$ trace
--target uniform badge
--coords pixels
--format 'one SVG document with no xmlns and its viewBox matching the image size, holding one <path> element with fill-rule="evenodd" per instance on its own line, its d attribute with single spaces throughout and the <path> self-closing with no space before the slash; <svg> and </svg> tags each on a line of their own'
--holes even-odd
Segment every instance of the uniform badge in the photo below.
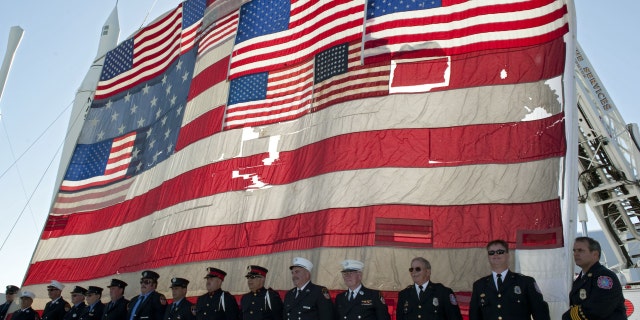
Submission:
<svg viewBox="0 0 640 320">
<path fill-rule="evenodd" d="M 457 300 L 454 294 L 450 294 L 449 296 L 450 302 L 452 305 L 457 305 L 457 303 L 458 305 Z"/>
<path fill-rule="evenodd" d="M 514 293 L 519 295 L 519 294 L 523 293 L 521 291 L 521 288 L 518 286 L 515 286 L 514 289 Z"/>
<path fill-rule="evenodd" d="M 432 302 L 435 307 L 439 306 L 439 301 L 437 297 L 434 297 L 433 300 L 433 302 Z"/>
<path fill-rule="evenodd" d="M 613 286 L 613 281 L 611 277 L 607 276 L 599 276 L 597 280 L 597 286 L 602 289 L 606 289 L 608 290 L 612 288 Z"/>
<path fill-rule="evenodd" d="M 369 306 L 373 305 L 373 304 L 372 300 L 362 300 L 361 303 L 362 306 Z"/>
<path fill-rule="evenodd" d="M 167 304 L 166 297 L 162 294 L 160 294 L 160 304 L 164 306 L 165 305 Z"/>
<path fill-rule="evenodd" d="M 380 301 L 384 306 L 386 303 L 384 298 L 381 294 L 380 296 Z"/>
<path fill-rule="evenodd" d="M 322 288 L 322 292 L 323 296 L 327 299 L 330 299 L 330 295 L 328 289 L 324 287 Z"/>
<path fill-rule="evenodd" d="M 592 273 L 588 273 L 587 275 L 588 277 L 592 277 Z"/>
<path fill-rule="evenodd" d="M 72 315 L 73 318 L 77 317 L 77 314 L 75 313 L 73 314 Z"/>
<path fill-rule="evenodd" d="M 580 289 L 579 294 L 579 296 L 581 300 L 585 300 L 587 297 L 586 289 Z"/>
<path fill-rule="evenodd" d="M 408 308 L 409 306 L 408 301 L 405 301 L 403 308 L 404 313 L 408 313 Z"/>
</svg>

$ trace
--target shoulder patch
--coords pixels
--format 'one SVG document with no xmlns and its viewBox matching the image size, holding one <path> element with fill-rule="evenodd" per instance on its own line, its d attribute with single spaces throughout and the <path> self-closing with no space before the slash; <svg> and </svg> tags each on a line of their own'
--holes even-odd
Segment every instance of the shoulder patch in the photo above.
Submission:
<svg viewBox="0 0 640 320">
<path fill-rule="evenodd" d="M 166 297 L 162 294 L 159 295 L 159 300 L 161 305 L 166 305 L 167 303 Z"/>
<path fill-rule="evenodd" d="M 322 292 L 323 296 L 327 299 L 330 299 L 330 295 L 328 289 L 326 287 L 322 287 Z"/>
<path fill-rule="evenodd" d="M 452 293 L 449 295 L 450 303 L 453 305 L 458 305 L 457 300 L 455 296 L 456 295 Z"/>
<path fill-rule="evenodd" d="M 613 281 L 611 277 L 607 276 L 599 276 L 597 280 L 597 285 L 599 288 L 608 290 L 612 288 L 613 286 Z"/>
<path fill-rule="evenodd" d="M 538 285 L 537 286 L 537 282 L 534 281 L 534 283 L 533 281 L 534 287 L 537 293 L 538 292 L 539 294 L 543 294 L 542 293 Z"/>
<path fill-rule="evenodd" d="M 71 308 L 70 304 L 67 302 L 65 302 L 64 308 L 67 313 Z"/>
</svg>

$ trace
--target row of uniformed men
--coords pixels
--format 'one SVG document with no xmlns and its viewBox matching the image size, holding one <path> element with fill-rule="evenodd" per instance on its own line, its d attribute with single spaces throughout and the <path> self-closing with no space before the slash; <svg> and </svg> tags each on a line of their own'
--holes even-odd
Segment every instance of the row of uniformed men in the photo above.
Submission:
<svg viewBox="0 0 640 320">
<path fill-rule="evenodd" d="M 356 260 L 346 260 L 342 262 L 342 276 L 348 290 L 338 294 L 333 304 L 328 289 L 310 282 L 313 265 L 307 258 L 295 257 L 290 268 L 294 288 L 286 292 L 284 302 L 276 291 L 263 287 L 268 269 L 258 266 L 249 266 L 246 276 L 250 292 L 242 296 L 240 309 L 232 295 L 220 288 L 227 273 L 219 269 L 208 268 L 206 287 L 208 292 L 198 298 L 195 305 L 185 299 L 189 280 L 173 277 L 171 284 L 173 303 L 168 306 L 165 297 L 155 291 L 159 275 L 152 271 L 144 271 L 140 282 L 141 294 L 128 301 L 123 298 L 125 283 L 114 278 L 109 286 L 111 301 L 107 306 L 101 306 L 100 297 L 103 288 L 91 287 L 87 290 L 77 286 L 72 293 L 73 308 L 60 297 L 63 285 L 54 280 L 48 287 L 50 300 L 43 313 L 42 320 L 92 320 L 96 319 L 111 320 L 258 320 L 390 320 L 388 308 L 380 291 L 367 288 L 362 285 L 362 271 L 365 264 Z M 493 273 L 474 282 L 469 311 L 469 320 L 494 319 L 549 319 L 549 309 L 538 286 L 533 278 L 509 270 L 509 245 L 503 240 L 494 240 L 487 244 L 488 259 Z M 591 318 L 626 319 L 624 303 L 620 283 L 613 273 L 599 264 L 601 249 L 598 242 L 588 237 L 579 237 L 574 244 L 574 259 L 577 265 L 582 268 L 581 276 L 575 280 L 570 295 L 571 309 L 563 315 L 563 320 L 578 320 Z M 431 281 L 431 265 L 425 258 L 413 258 L 409 271 L 414 283 L 398 293 L 396 309 L 396 320 L 462 319 L 455 294 L 451 289 Z M 34 295 L 26 290 L 21 297 L 22 309 L 15 312 L 12 320 L 38 320 L 38 315 L 29 308 Z M 90 305 L 81 311 L 85 294 Z"/>
</svg>

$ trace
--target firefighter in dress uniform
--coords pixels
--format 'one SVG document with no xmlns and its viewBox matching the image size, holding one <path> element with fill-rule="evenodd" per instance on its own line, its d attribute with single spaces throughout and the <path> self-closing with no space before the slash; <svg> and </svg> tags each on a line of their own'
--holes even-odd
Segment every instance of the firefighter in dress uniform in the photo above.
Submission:
<svg viewBox="0 0 640 320">
<path fill-rule="evenodd" d="M 361 261 L 353 260 L 344 260 L 341 264 L 342 268 L 341 272 L 345 285 L 349 288 L 344 292 L 340 293 L 336 296 L 335 303 L 335 320 L 390 320 L 388 308 L 380 291 L 367 288 L 362 285 L 362 272 L 364 265 Z"/>
<path fill-rule="evenodd" d="M 247 269 L 246 279 L 250 291 L 242 296 L 241 301 L 242 320 L 282 320 L 283 304 L 280 295 L 274 290 L 270 288 L 266 289 L 264 286 L 268 269 L 255 265 L 250 265 Z"/>
<path fill-rule="evenodd" d="M 228 292 L 221 289 L 222 282 L 223 282 L 226 275 L 225 271 L 212 267 L 207 268 L 208 274 L 205 276 L 207 293 L 200 296 L 197 300 L 196 306 L 193 311 L 197 318 L 197 320 L 239 320 L 240 314 L 238 305 L 234 297 Z"/>
<path fill-rule="evenodd" d="M 0 320 L 9 319 L 11 314 L 18 310 L 19 306 L 14 301 L 20 289 L 14 285 L 7 285 L 5 293 L 5 302 L 0 305 Z"/>
<path fill-rule="evenodd" d="M 124 294 L 125 289 L 128 284 L 122 280 L 116 279 L 112 279 L 109 286 L 107 286 L 109 289 L 109 293 L 111 301 L 105 305 L 104 312 L 102 316 L 102 320 L 127 320 L 127 307 L 129 303 L 129 300 L 125 299 Z"/>
<path fill-rule="evenodd" d="M 627 319 L 623 293 L 621 285 L 615 273 L 603 266 L 599 262 L 601 251 L 600 244 L 594 239 L 587 237 L 578 237 L 575 241 L 573 249 L 573 254 L 576 265 L 581 268 L 581 272 L 574 282 L 569 296 L 570 300 L 570 309 L 564 313 L 562 320 L 568 320 L 601 319 L 616 320 Z"/>
<path fill-rule="evenodd" d="M 63 320 L 78 320 L 83 313 L 84 313 L 87 306 L 85 303 L 85 296 L 87 289 L 76 285 L 71 293 L 71 301 L 72 305 L 69 311 L 64 315 Z"/>
<path fill-rule="evenodd" d="M 186 278 L 171 278 L 171 287 L 173 302 L 166 309 L 164 317 L 164 320 L 195 320 L 195 316 L 192 312 L 193 305 L 190 301 L 185 298 L 187 294 L 187 289 L 189 282 Z"/>
<path fill-rule="evenodd" d="M 89 286 L 87 290 L 85 295 L 87 306 L 84 313 L 80 316 L 80 320 L 100 320 L 102 317 L 104 312 L 105 306 L 101 301 L 102 294 L 103 288 L 95 286 Z"/>
<path fill-rule="evenodd" d="M 456 296 L 451 289 L 441 284 L 430 281 L 431 271 L 431 265 L 429 261 L 421 257 L 417 257 L 411 260 L 410 274 L 414 283 L 406 288 L 399 292 L 396 310 L 396 320 L 415 320 L 419 319 L 424 320 L 437 319 L 458 320 L 462 319 Z"/>
<path fill-rule="evenodd" d="M 166 297 L 156 291 L 158 283 L 159 274 L 150 270 L 142 271 L 142 277 L 140 281 L 140 295 L 133 297 L 129 303 L 128 308 L 127 320 L 161 320 L 163 319 L 166 306 Z"/>
<path fill-rule="evenodd" d="M 493 273 L 474 282 L 469 313 L 469 320 L 495 319 L 514 320 L 524 319 L 545 320 L 550 319 L 549 308 L 534 278 L 513 272 L 508 269 L 509 263 L 509 255 L 508 244 L 503 240 L 492 240 L 487 246 L 488 259 Z"/>
<path fill-rule="evenodd" d="M 40 316 L 35 310 L 31 308 L 35 294 L 29 291 L 23 291 L 20 297 L 20 308 L 11 315 L 11 319 L 16 320 L 40 320 Z"/>
<path fill-rule="evenodd" d="M 67 312 L 71 309 L 70 305 L 67 301 L 63 299 L 61 295 L 63 290 L 65 286 L 56 280 L 52 280 L 50 284 L 47 287 L 48 296 L 51 300 L 46 304 L 42 314 L 42 320 L 62 320 Z"/>
<path fill-rule="evenodd" d="M 295 287 L 287 292 L 284 299 L 284 313 L 283 318 L 286 320 L 331 320 L 333 317 L 333 304 L 329 293 L 326 287 L 320 286 L 315 284 L 310 281 L 313 264 L 307 259 L 300 257 L 294 257 L 290 269 L 293 283 Z"/>
</svg>

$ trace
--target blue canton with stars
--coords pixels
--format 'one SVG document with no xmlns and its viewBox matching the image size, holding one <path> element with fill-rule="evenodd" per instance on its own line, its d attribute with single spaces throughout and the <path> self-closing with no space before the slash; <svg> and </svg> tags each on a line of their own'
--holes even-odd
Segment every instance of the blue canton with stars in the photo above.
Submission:
<svg viewBox="0 0 640 320">
<path fill-rule="evenodd" d="M 132 38 L 124 41 L 115 48 L 107 53 L 101 74 L 100 81 L 108 80 L 132 68 L 133 64 L 134 38 Z"/>
<path fill-rule="evenodd" d="M 254 0 L 243 5 L 240 10 L 239 25 L 236 37 L 236 44 L 259 36 L 283 31 L 288 29 L 290 17 L 290 9 L 291 5 L 289 0 Z"/>
<path fill-rule="evenodd" d="M 95 160 L 105 166 L 113 138 L 135 131 L 137 135 L 132 153 L 132 160 L 127 175 L 132 175 L 150 168 L 169 157 L 174 151 L 181 125 L 195 63 L 196 49 L 192 49 L 174 61 L 169 67 L 165 73 L 130 90 L 93 103 L 86 117 L 85 123 L 73 156 L 77 161 L 71 165 L 67 173 L 66 180 L 79 180 L 98 175 L 104 172 L 104 167 L 97 171 L 93 167 L 101 164 L 89 165 L 82 159 L 88 159 L 86 154 L 95 153 L 107 158 L 100 158 L 96 156 Z M 93 173 L 78 173 L 78 171 L 89 171 Z M 79 165 L 82 169 L 76 169 L 73 165 Z M 108 147 L 103 146 L 108 143 Z"/>
<path fill-rule="evenodd" d="M 384 16 L 384 15 L 393 13 L 426 9 L 439 7 L 443 6 L 441 0 L 367 0 L 367 19 L 372 18 Z"/>
<path fill-rule="evenodd" d="M 228 105 L 233 105 L 239 103 L 247 102 L 251 101 L 264 100 L 266 97 L 268 78 L 268 72 L 260 72 L 262 73 L 251 74 L 234 79 L 230 81 Z"/>
<path fill-rule="evenodd" d="M 183 17 L 182 28 L 185 29 L 192 25 L 198 21 L 203 17 L 206 6 L 206 0 L 190 0 L 183 3 Z"/>
<path fill-rule="evenodd" d="M 314 74 L 315 78 L 314 83 L 316 84 L 337 75 L 346 73 L 348 68 L 348 44 L 344 44 L 338 45 L 318 53 L 316 57 Z"/>
</svg>

